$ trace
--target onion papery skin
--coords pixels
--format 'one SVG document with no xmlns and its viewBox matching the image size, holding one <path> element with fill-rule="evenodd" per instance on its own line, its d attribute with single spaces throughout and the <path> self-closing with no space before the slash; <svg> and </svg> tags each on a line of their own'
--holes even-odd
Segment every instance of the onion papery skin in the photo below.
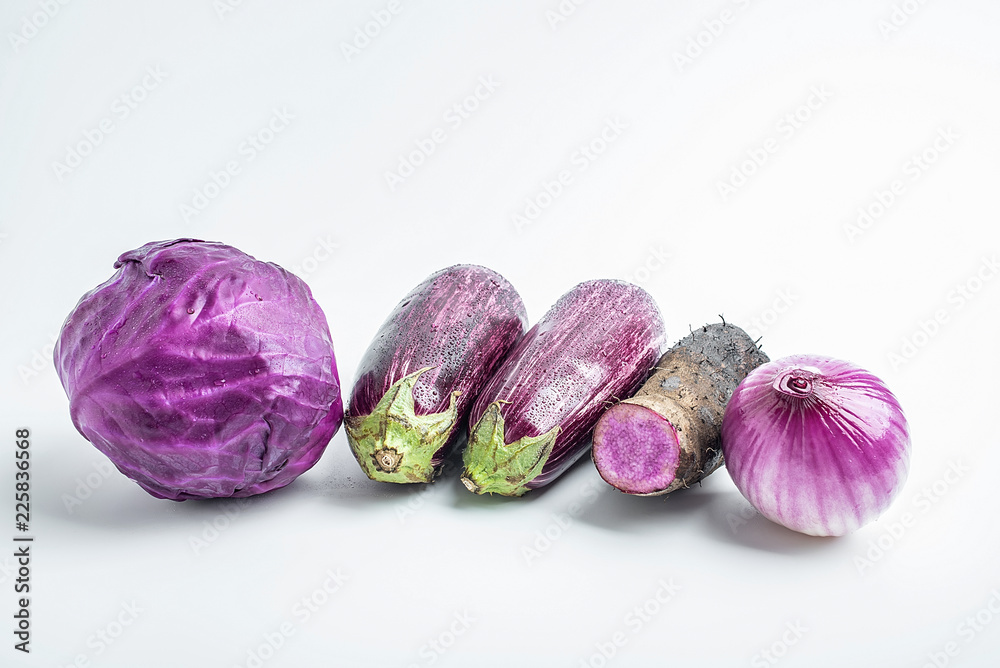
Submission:
<svg viewBox="0 0 1000 668">
<path fill-rule="evenodd" d="M 794 355 L 759 366 L 737 388 L 726 407 L 722 428 L 722 447 L 727 469 L 740 492 L 763 516 L 794 531 L 817 536 L 840 536 L 856 530 L 883 514 L 898 494 L 908 475 L 911 446 L 908 424 L 898 401 L 879 378 L 852 363 L 818 355 Z"/>
</svg>

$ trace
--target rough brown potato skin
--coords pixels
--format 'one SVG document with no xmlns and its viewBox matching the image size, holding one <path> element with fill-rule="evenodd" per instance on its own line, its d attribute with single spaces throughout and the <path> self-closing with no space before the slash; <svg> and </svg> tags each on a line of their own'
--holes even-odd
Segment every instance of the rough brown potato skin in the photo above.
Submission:
<svg viewBox="0 0 1000 668">
<path fill-rule="evenodd" d="M 768 357 L 739 326 L 723 322 L 699 327 L 665 353 L 657 363 L 655 372 L 634 396 L 621 402 L 640 405 L 656 412 L 671 422 L 677 433 L 681 451 L 675 479 L 668 488 L 644 496 L 662 495 L 687 487 L 709 475 L 722 464 L 721 427 L 725 407 L 738 384 L 755 368 L 769 361 Z"/>
</svg>

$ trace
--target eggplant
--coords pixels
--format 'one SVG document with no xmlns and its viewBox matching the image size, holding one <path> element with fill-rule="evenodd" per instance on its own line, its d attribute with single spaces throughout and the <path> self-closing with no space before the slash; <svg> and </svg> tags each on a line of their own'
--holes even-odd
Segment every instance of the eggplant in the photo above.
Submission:
<svg viewBox="0 0 1000 668">
<path fill-rule="evenodd" d="M 666 344 L 662 316 L 653 298 L 640 287 L 622 281 L 602 279 L 581 283 L 560 298 L 547 314 L 520 340 L 477 398 L 469 416 L 469 441 L 463 456 L 464 470 L 462 481 L 471 492 L 517 496 L 552 482 L 588 450 L 590 432 L 610 401 L 633 394 L 647 378 Z"/>
<path fill-rule="evenodd" d="M 512 285 L 497 272 L 477 265 L 455 265 L 432 274 L 403 298 L 380 327 L 359 366 L 344 423 L 350 448 L 368 477 L 377 481 L 401 483 L 431 482 L 457 441 L 474 398 L 515 343 L 520 339 L 528 322 L 523 301 Z"/>
</svg>

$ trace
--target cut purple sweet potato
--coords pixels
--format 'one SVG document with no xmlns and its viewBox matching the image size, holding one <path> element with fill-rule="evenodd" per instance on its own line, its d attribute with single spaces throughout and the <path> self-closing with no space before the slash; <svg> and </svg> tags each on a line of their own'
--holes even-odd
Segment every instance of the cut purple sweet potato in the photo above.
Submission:
<svg viewBox="0 0 1000 668">
<path fill-rule="evenodd" d="M 753 369 L 769 359 L 741 328 L 726 323 L 705 326 L 693 332 L 664 354 L 657 364 L 656 371 L 635 395 L 609 408 L 595 425 L 592 457 L 603 479 L 623 492 L 638 495 L 660 495 L 688 487 L 706 477 L 722 464 L 721 425 L 726 404 L 739 383 Z"/>
</svg>

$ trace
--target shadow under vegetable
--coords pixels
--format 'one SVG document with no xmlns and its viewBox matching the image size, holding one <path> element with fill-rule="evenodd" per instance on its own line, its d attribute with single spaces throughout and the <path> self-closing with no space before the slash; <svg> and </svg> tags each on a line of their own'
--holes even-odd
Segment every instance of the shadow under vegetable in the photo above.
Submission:
<svg viewBox="0 0 1000 668">
<path fill-rule="evenodd" d="M 808 554 L 834 549 L 838 542 L 836 538 L 805 535 L 770 521 L 750 506 L 737 491 L 718 495 L 713 503 L 705 511 L 706 527 L 714 537 L 722 542 L 766 552 L 778 554 Z"/>
</svg>

